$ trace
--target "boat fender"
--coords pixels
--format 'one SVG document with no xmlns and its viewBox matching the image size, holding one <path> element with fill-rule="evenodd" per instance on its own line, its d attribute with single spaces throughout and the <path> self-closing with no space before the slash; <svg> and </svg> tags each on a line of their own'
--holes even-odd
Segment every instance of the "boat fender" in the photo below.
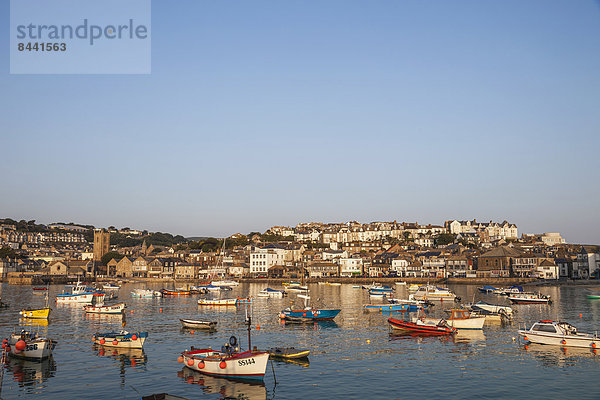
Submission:
<svg viewBox="0 0 600 400">
<path fill-rule="evenodd" d="M 596 349 L 597 346 L 596 343 L 592 343 L 591 346 L 593 349 Z"/>
<path fill-rule="evenodd" d="M 102 339 L 100 339 L 99 343 L 102 345 L 104 345 L 106 341 L 105 340 L 103 337 Z"/>
<path fill-rule="evenodd" d="M 221 361 L 219 364 L 220 369 L 225 369 L 227 367 L 227 363 L 225 361 Z"/>
<path fill-rule="evenodd" d="M 184 359 L 183 356 L 179 356 L 177 360 L 178 363 L 183 363 Z"/>
<path fill-rule="evenodd" d="M 231 336 L 229 339 L 229 344 L 234 347 L 237 345 L 237 338 L 235 336 Z"/>
<path fill-rule="evenodd" d="M 566 340 L 563 339 L 561 342 L 563 345 L 566 345 L 567 341 L 566 343 Z"/>
<path fill-rule="evenodd" d="M 194 360 L 192 359 L 188 359 L 188 360 L 187 362 L 188 366 L 192 366 L 194 364 Z"/>
<path fill-rule="evenodd" d="M 115 341 L 114 339 L 112 343 L 115 347 L 118 343 L 118 342 L 115 338 Z"/>
<path fill-rule="evenodd" d="M 198 368 L 200 369 L 204 369 L 205 365 L 204 361 L 200 361 L 198 364 Z"/>
<path fill-rule="evenodd" d="M 136 341 L 138 338 L 136 334 L 133 334 L 131 338 L 131 340 Z"/>
</svg>

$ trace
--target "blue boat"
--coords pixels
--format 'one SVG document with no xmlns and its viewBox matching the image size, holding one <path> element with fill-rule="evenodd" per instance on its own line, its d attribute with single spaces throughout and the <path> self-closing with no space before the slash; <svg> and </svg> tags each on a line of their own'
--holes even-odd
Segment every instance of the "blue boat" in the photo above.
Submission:
<svg viewBox="0 0 600 400">
<path fill-rule="evenodd" d="M 492 286 L 488 285 L 484 285 L 483 287 L 478 287 L 478 290 L 483 293 L 492 293 L 496 291 L 498 291 L 498 289 Z"/>
<path fill-rule="evenodd" d="M 417 312 L 422 307 L 415 304 L 367 304 L 362 307 L 367 311 L 390 312 Z"/>
<path fill-rule="evenodd" d="M 378 287 L 373 287 L 369 289 L 369 293 L 371 294 L 376 293 L 389 293 L 393 292 L 393 288 L 385 286 L 382 286 Z"/>
<path fill-rule="evenodd" d="M 284 320 L 289 318 L 294 319 L 302 319 L 316 321 L 321 321 L 332 320 L 340 313 L 341 309 L 325 309 L 305 308 L 307 309 L 296 310 L 288 309 L 284 310 L 279 314 L 280 318 Z"/>
</svg>

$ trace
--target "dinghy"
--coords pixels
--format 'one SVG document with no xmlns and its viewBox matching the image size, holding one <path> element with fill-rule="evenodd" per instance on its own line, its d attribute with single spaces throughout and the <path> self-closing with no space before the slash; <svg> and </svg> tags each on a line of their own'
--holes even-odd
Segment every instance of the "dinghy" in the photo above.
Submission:
<svg viewBox="0 0 600 400">
<path fill-rule="evenodd" d="M 180 319 L 181 324 L 184 328 L 199 329 L 205 329 L 212 330 L 216 329 L 217 322 L 215 321 L 198 320 L 184 319 Z"/>
</svg>

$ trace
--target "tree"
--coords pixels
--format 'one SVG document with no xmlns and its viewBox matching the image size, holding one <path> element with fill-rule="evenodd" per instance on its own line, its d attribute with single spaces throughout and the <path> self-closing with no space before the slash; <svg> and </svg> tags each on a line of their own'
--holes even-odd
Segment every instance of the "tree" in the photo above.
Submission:
<svg viewBox="0 0 600 400">
<path fill-rule="evenodd" d="M 16 258 L 17 256 L 15 250 L 9 247 L 4 247 L 0 248 L 0 259 L 7 258 Z"/>
<path fill-rule="evenodd" d="M 102 264 L 107 265 L 109 261 L 113 259 L 120 260 L 125 256 L 117 252 L 112 251 L 107 253 L 101 258 L 101 260 Z"/>
<path fill-rule="evenodd" d="M 454 242 L 456 237 L 454 234 L 447 233 L 443 233 L 438 235 L 434 238 L 434 240 L 436 245 L 443 245 L 441 246 L 447 245 Z"/>
</svg>

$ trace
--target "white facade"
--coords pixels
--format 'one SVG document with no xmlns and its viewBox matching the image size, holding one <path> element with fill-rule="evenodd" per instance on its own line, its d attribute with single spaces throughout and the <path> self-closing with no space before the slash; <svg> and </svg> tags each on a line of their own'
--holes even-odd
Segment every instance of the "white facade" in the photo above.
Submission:
<svg viewBox="0 0 600 400">
<path fill-rule="evenodd" d="M 550 246 L 556 245 L 559 244 L 563 244 L 567 241 L 561 237 L 560 233 L 545 233 L 543 234 L 542 234 L 540 239 L 545 245 Z"/>
<path fill-rule="evenodd" d="M 259 274 L 264 273 L 265 275 L 270 268 L 276 265 L 284 265 L 285 261 L 285 256 L 286 250 L 279 248 L 256 248 L 250 252 L 250 274 Z"/>
<path fill-rule="evenodd" d="M 345 277 L 350 277 L 355 275 L 359 275 L 363 273 L 363 258 L 340 258 L 336 260 L 339 262 L 340 270 L 340 276 Z"/>
</svg>

